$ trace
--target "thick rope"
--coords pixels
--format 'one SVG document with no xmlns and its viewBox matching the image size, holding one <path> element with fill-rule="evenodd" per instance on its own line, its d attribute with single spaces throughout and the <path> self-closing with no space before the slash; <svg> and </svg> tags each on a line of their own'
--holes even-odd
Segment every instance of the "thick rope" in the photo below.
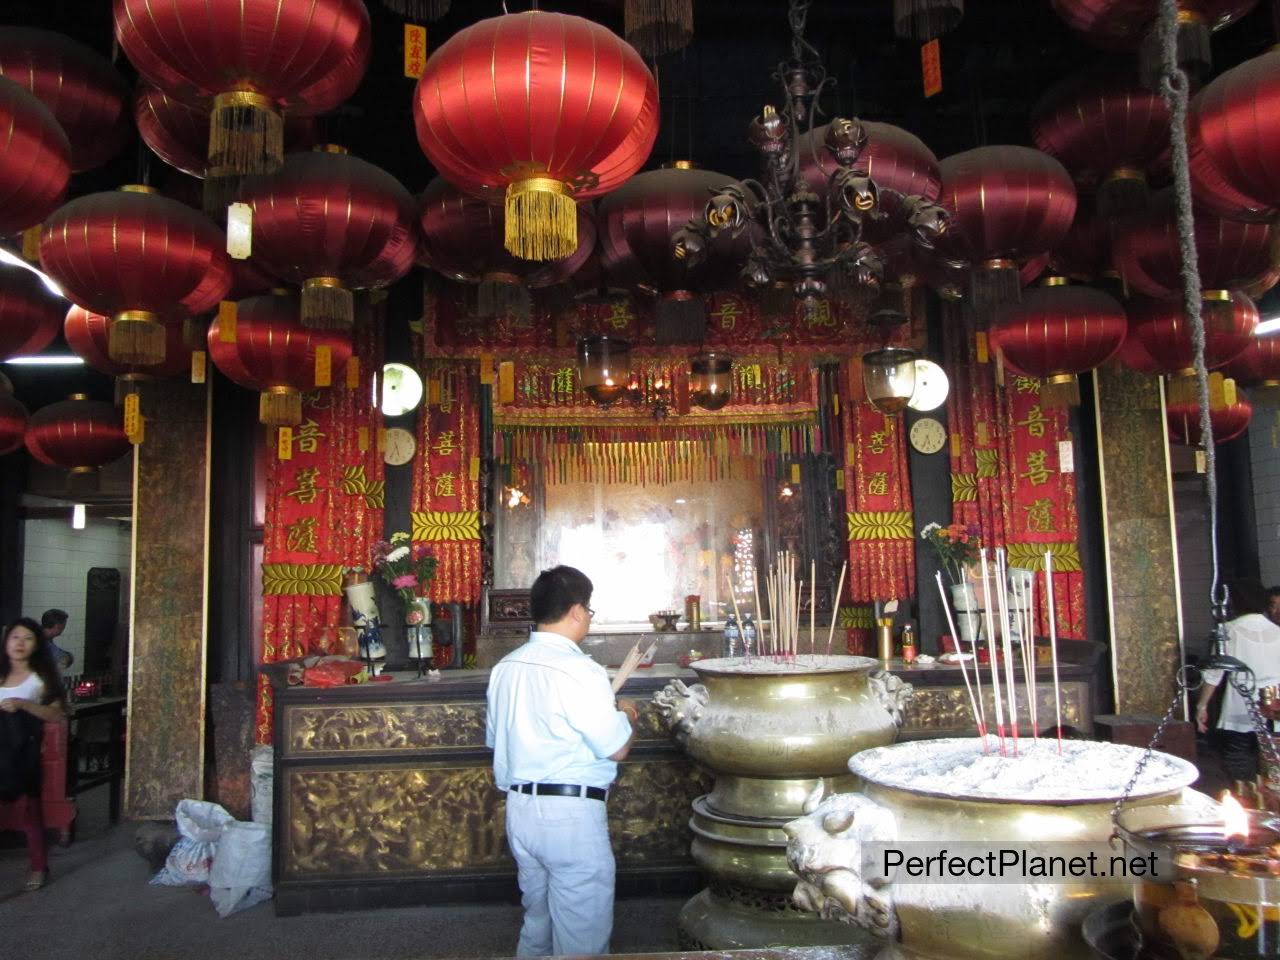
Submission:
<svg viewBox="0 0 1280 960">
<path fill-rule="evenodd" d="M 1208 505 L 1212 578 L 1210 599 L 1216 623 L 1220 626 L 1225 616 L 1226 597 L 1222 590 L 1218 542 L 1218 510 L 1215 443 L 1212 430 L 1208 372 L 1205 360 L 1205 330 L 1202 307 L 1202 295 L 1196 251 L 1186 128 L 1188 101 L 1188 79 L 1177 63 L 1178 0 L 1160 0 L 1158 26 L 1162 65 L 1160 92 L 1170 110 L 1172 162 L 1176 200 L 1176 218 L 1181 257 L 1184 309 L 1192 339 L 1199 404 L 1201 439 L 1205 455 L 1205 489 Z"/>
</svg>

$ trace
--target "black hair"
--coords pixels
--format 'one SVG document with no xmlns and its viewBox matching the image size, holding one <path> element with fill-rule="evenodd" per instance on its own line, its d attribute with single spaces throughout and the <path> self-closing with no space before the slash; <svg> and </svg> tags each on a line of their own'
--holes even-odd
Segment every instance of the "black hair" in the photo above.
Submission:
<svg viewBox="0 0 1280 960">
<path fill-rule="evenodd" d="M 1280 595 L 1280 586 L 1274 586 L 1267 588 L 1266 593 L 1268 601 Z"/>
<path fill-rule="evenodd" d="M 41 627 L 47 629 L 59 625 L 65 625 L 69 618 L 69 615 L 61 609 L 54 608 L 45 611 L 42 615 L 40 623 Z"/>
<path fill-rule="evenodd" d="M 531 588 L 531 614 L 535 625 L 553 624 L 564 618 L 576 603 L 588 608 L 594 588 L 589 578 L 579 570 L 565 565 L 561 565 L 541 572 Z"/>
<path fill-rule="evenodd" d="M 29 630 L 35 636 L 35 648 L 28 661 L 30 670 L 40 678 L 44 685 L 44 703 L 48 704 L 63 700 L 64 690 L 52 654 L 48 640 L 44 636 L 41 625 L 31 618 L 21 617 L 5 627 L 3 641 L 0 645 L 0 683 L 8 678 L 12 667 L 7 650 L 8 638 L 19 627 Z"/>
<path fill-rule="evenodd" d="M 1252 579 L 1242 579 L 1231 583 L 1229 596 L 1232 615 L 1237 617 L 1247 614 L 1265 614 L 1268 608 L 1268 594 L 1260 581 Z"/>
</svg>

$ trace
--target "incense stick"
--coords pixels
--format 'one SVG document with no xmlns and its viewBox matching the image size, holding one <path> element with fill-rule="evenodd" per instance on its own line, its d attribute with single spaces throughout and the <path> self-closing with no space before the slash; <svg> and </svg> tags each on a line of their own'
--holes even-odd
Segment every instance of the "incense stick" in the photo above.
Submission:
<svg viewBox="0 0 1280 960">
<path fill-rule="evenodd" d="M 990 593 L 989 570 L 986 548 L 980 548 L 980 558 L 983 587 L 984 613 L 987 624 L 987 640 L 998 735 L 1000 743 L 1000 754 L 1005 755 L 1005 728 L 1003 714 L 1003 705 L 999 675 L 997 650 L 994 637 L 994 617 Z"/>
<path fill-rule="evenodd" d="M 757 653 L 763 656 L 764 634 L 764 627 L 758 582 L 758 571 L 754 565 L 754 556 L 753 558 L 753 594 L 755 606 L 756 619 L 755 628 L 756 626 Z M 748 657 L 751 653 L 748 649 Z"/>
<path fill-rule="evenodd" d="M 840 602 L 842 598 L 843 586 L 847 570 L 848 562 L 847 557 L 842 566 L 834 602 L 832 609 L 831 622 L 828 637 L 826 651 L 826 657 L 830 658 L 833 638 Z"/>
<path fill-rule="evenodd" d="M 1011 627 L 1008 606 L 1007 581 L 1007 568 L 1004 548 L 997 548 L 996 553 L 997 576 L 996 586 L 1001 622 L 1001 646 L 1005 660 L 1005 676 L 1009 707 L 1009 715 L 1014 757 L 1018 756 L 1019 730 L 1018 705 L 1012 652 Z"/>
<path fill-rule="evenodd" d="M 978 708 L 968 676 L 964 661 L 964 654 L 959 652 L 958 657 L 976 728 L 981 739 L 984 753 L 987 753 L 986 732 L 980 717 Z M 956 635 L 956 628 L 943 584 L 941 572 L 935 572 L 935 578 L 943 605 L 948 624 L 954 635 Z M 975 673 L 977 665 L 975 660 Z"/>
<path fill-rule="evenodd" d="M 1055 719 L 1059 753 L 1062 754 L 1062 730 L 1060 690 L 1056 641 L 1056 614 L 1052 573 L 1052 553 L 1046 550 L 1044 562 L 1046 598 L 1048 609 L 1050 644 L 1055 710 Z"/>
<path fill-rule="evenodd" d="M 810 654 L 812 659 L 815 654 L 814 648 L 815 644 L 816 591 L 816 559 L 811 559 L 811 577 L 810 582 L 811 588 L 810 611 Z"/>
<path fill-rule="evenodd" d="M 740 611 L 733 585 L 732 573 L 728 573 L 726 577 L 726 585 L 728 589 L 735 617 L 738 623 L 739 637 L 742 642 L 744 650 L 746 642 L 745 631 L 745 624 Z M 733 650 L 730 648 L 729 657 L 733 657 Z"/>
<path fill-rule="evenodd" d="M 966 621 L 970 629 L 972 655 L 974 659 L 974 671 L 977 700 L 982 727 L 985 732 L 989 730 L 985 715 L 985 700 L 982 687 L 980 666 L 978 660 L 978 632 L 975 628 L 973 609 L 967 604 L 966 609 Z M 956 647 L 958 652 L 964 654 L 963 637 L 957 636 Z M 975 603 L 977 598 L 975 589 Z"/>
</svg>

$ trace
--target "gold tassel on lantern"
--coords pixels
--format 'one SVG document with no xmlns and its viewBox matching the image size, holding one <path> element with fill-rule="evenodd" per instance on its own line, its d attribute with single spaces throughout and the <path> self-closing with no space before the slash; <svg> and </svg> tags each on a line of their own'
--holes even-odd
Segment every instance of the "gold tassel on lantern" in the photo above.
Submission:
<svg viewBox="0 0 1280 960">
<path fill-rule="evenodd" d="M 539 261 L 562 259 L 574 253 L 577 247 L 577 208 L 568 185 L 550 178 L 535 177 L 510 183 L 506 189 L 505 209 L 505 249 L 521 259 Z"/>
<path fill-rule="evenodd" d="M 252 90 L 237 90 L 216 95 L 210 117 L 208 168 L 232 175 L 258 175 L 275 173 L 282 166 L 284 150 L 283 117 L 269 98 Z"/>
<path fill-rule="evenodd" d="M 300 317 L 303 326 L 315 329 L 333 329 L 348 330 L 352 327 L 354 319 L 354 302 L 352 293 L 341 285 L 341 281 L 333 277 L 314 277 L 305 281 L 301 292 Z"/>
<path fill-rule="evenodd" d="M 259 419 L 261 423 L 271 426 L 295 426 L 302 422 L 302 398 L 300 392 L 290 386 L 273 386 L 260 394 Z"/>
<path fill-rule="evenodd" d="M 448 13 L 451 5 L 451 0 L 382 0 L 382 5 L 389 10 L 401 16 L 416 22 L 431 21 L 439 19 Z"/>
<path fill-rule="evenodd" d="M 693 0 L 626 0 L 624 10 L 624 27 L 625 39 L 645 57 L 656 57 L 683 48 L 689 44 L 693 35 Z"/>
<path fill-rule="evenodd" d="M 1081 398 L 1078 380 L 1074 374 L 1053 374 L 1043 381 L 1041 389 L 1041 401 L 1044 408 L 1049 409 L 1060 409 L 1081 404 Z"/>
<path fill-rule="evenodd" d="M 115 317 L 110 324 L 108 338 L 108 352 L 110 359 L 118 363 L 142 366 L 158 365 L 166 359 L 166 331 L 156 315 L 145 311 L 125 311 Z"/>
</svg>

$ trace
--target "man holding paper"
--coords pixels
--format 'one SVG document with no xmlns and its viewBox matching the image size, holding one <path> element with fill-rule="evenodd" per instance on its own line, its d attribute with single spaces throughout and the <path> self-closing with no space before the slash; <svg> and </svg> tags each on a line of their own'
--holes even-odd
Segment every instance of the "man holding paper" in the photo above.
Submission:
<svg viewBox="0 0 1280 960">
<path fill-rule="evenodd" d="M 608 790 L 633 742 L 637 708 L 625 699 L 615 701 L 606 670 L 579 649 L 590 628 L 592 583 L 580 570 L 563 565 L 541 573 L 531 588 L 531 611 L 535 625 L 528 642 L 502 659 L 492 670 L 487 695 L 486 743 L 493 749 L 495 782 L 507 792 L 506 833 L 516 863 L 525 913 L 516 955 L 607 954 L 613 919 L 615 864 L 609 840 L 606 807 Z"/>
</svg>

